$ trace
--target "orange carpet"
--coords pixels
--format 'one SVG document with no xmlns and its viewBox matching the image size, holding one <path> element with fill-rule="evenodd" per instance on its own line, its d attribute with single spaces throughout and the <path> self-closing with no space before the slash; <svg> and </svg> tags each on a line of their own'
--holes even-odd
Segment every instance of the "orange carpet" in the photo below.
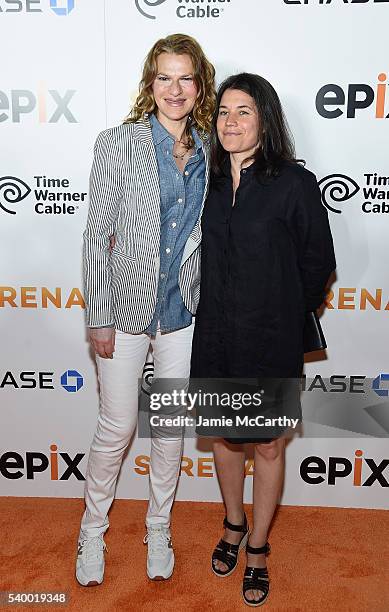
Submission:
<svg viewBox="0 0 389 612">
<path fill-rule="evenodd" d="M 74 564 L 79 523 L 83 509 L 82 500 L 34 498 L 0 498 L 1 567 L 0 590 L 32 592 L 45 591 L 68 592 L 71 601 L 63 610 L 86 612 L 114 612 L 118 611 L 143 612 L 159 611 L 192 612 L 250 610 L 241 600 L 240 588 L 244 565 L 244 554 L 240 558 L 239 566 L 231 577 L 223 579 L 215 577 L 210 570 L 210 554 L 222 532 L 223 507 L 219 504 L 176 502 L 173 515 L 173 539 L 176 556 L 176 568 L 172 579 L 166 582 L 151 582 L 145 576 L 145 561 L 146 547 L 142 544 L 146 501 L 115 501 L 110 515 L 111 527 L 106 536 L 107 546 L 105 582 L 99 587 L 82 588 L 74 579 Z M 269 539 L 273 548 L 268 560 L 271 583 L 270 597 L 261 610 L 289 612 L 318 612 L 332 610 L 339 612 L 389 612 L 389 511 L 292 507 L 282 506 L 276 515 Z M 57 606 L 26 606 L 14 605 L 3 610 L 61 609 Z"/>
</svg>

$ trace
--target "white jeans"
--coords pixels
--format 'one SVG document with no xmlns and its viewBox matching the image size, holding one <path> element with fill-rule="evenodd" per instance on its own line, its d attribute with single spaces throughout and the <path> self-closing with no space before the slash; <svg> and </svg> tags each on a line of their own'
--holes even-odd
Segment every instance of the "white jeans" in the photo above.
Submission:
<svg viewBox="0 0 389 612">
<path fill-rule="evenodd" d="M 134 335 L 116 331 L 114 359 L 104 359 L 96 356 L 100 389 L 100 408 L 97 426 L 90 450 L 85 485 L 85 498 L 86 508 L 81 523 L 81 530 L 84 537 L 92 537 L 104 533 L 109 525 L 108 512 L 114 498 L 117 479 L 124 454 L 136 427 L 138 412 L 138 385 L 149 348 L 151 343 L 153 350 L 155 378 L 176 378 L 189 379 L 190 361 L 194 323 L 190 326 L 173 332 L 162 334 L 158 331 L 154 339 L 145 334 Z M 171 507 L 173 502 L 179 474 L 183 443 L 182 439 L 165 439 L 156 437 L 151 439 L 150 472 L 150 494 L 146 525 L 161 524 L 169 528 Z"/>
</svg>

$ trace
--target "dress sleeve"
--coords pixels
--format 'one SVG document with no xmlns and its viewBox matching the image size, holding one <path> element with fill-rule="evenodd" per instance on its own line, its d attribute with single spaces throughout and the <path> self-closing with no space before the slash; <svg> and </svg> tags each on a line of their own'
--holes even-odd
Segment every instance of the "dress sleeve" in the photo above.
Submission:
<svg viewBox="0 0 389 612">
<path fill-rule="evenodd" d="M 321 201 L 321 193 L 315 177 L 311 172 L 305 171 L 295 193 L 295 205 L 292 226 L 292 230 L 297 248 L 298 260 L 302 281 L 305 301 L 305 311 L 311 311 L 315 310 L 324 302 L 326 285 L 331 273 L 336 267 L 336 263 L 332 237 L 327 212 Z"/>
<path fill-rule="evenodd" d="M 111 276 L 109 240 L 114 231 L 115 224 L 122 195 L 122 176 L 118 148 L 109 131 L 103 131 L 97 138 L 94 149 L 94 158 L 90 178 L 90 201 L 86 229 L 84 233 L 83 256 L 84 287 L 86 307 L 86 322 L 89 327 L 98 327 L 113 326 L 114 322 L 113 318 L 111 288 Z"/>
</svg>

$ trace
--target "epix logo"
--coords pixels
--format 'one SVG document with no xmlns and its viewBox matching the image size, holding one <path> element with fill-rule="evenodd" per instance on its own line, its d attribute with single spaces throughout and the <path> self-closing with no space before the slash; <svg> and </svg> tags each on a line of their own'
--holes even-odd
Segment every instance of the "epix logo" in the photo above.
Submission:
<svg viewBox="0 0 389 612">
<path fill-rule="evenodd" d="M 6 92 L 0 90 L 0 112 L 0 122 L 20 123 L 27 116 L 32 114 L 37 119 L 39 123 L 56 123 L 62 120 L 71 123 L 79 123 L 69 107 L 76 90 L 70 89 L 64 92 L 60 92 L 54 89 L 46 90 L 44 84 L 40 84 L 35 92 L 25 89 L 17 89 Z"/>
<path fill-rule="evenodd" d="M 85 455 L 84 453 L 78 453 L 73 457 L 64 452 L 57 452 L 58 448 L 56 444 L 51 444 L 49 455 L 39 452 L 26 452 L 24 456 L 16 452 L 9 451 L 0 455 L 0 474 L 5 478 L 14 480 L 25 477 L 29 480 L 34 480 L 36 475 L 49 470 L 50 475 L 50 479 L 54 481 L 58 480 L 65 481 L 73 477 L 80 481 L 84 481 L 85 479 L 78 466 Z"/>
<path fill-rule="evenodd" d="M 363 458 L 363 450 L 356 450 L 354 460 L 343 457 L 329 457 L 327 462 L 319 456 L 310 456 L 305 458 L 300 465 L 300 476 L 307 484 L 314 485 L 321 484 L 325 482 L 329 485 L 336 485 L 338 480 L 344 478 L 351 476 L 353 486 L 360 486 L 369 487 L 376 483 L 383 487 L 389 487 L 389 483 L 386 476 L 383 473 L 389 465 L 389 460 L 385 459 L 378 464 L 372 458 Z"/>
<path fill-rule="evenodd" d="M 375 118 L 380 119 L 389 118 L 389 114 L 386 114 L 386 108 L 387 74 L 383 72 L 377 76 L 378 83 L 373 88 L 370 84 L 361 83 L 353 84 L 343 87 L 337 84 L 327 84 L 321 87 L 317 93 L 315 102 L 317 111 L 324 119 L 335 119 L 345 114 L 348 119 L 353 119 L 362 112 L 371 107 L 374 113 Z"/>
<path fill-rule="evenodd" d="M 53 383 L 54 372 L 46 371 L 34 372 L 36 371 L 23 371 L 15 374 L 11 371 L 7 371 L 0 375 L 0 389 L 30 389 L 53 390 L 55 387 Z M 80 390 L 84 384 L 84 377 L 76 370 L 67 370 L 60 376 L 60 383 L 63 388 L 70 393 L 74 393 Z"/>
</svg>

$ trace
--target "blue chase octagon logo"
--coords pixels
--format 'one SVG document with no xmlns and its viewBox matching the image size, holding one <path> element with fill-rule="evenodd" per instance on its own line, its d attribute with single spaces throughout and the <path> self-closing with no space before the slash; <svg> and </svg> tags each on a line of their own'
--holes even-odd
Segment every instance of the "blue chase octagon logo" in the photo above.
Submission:
<svg viewBox="0 0 389 612">
<path fill-rule="evenodd" d="M 78 391 L 83 387 L 84 381 L 83 377 L 78 371 L 74 370 L 68 370 L 62 374 L 60 381 L 63 388 L 70 393 L 74 393 Z"/>
</svg>

